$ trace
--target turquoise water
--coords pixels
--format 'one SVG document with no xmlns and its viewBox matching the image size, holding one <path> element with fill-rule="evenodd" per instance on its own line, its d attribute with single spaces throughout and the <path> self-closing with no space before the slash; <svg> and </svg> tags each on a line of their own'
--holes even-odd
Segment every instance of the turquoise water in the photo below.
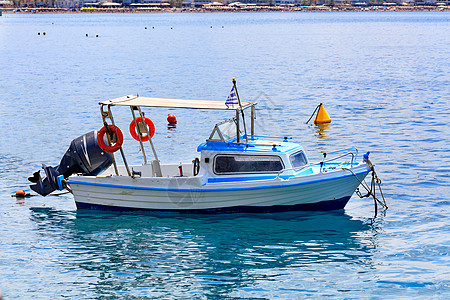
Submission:
<svg viewBox="0 0 450 300">
<path fill-rule="evenodd" d="M 448 123 L 450 96 L 449 13 L 266 13 L 206 14 L 129 14 L 3 15 L 0 19 L 0 286 L 5 299 L 212 298 L 417 298 L 446 299 L 450 297 L 449 220 L 450 147 Z M 290 135 L 312 155 L 353 145 L 363 152 L 369 151 L 381 178 L 389 209 L 373 219 L 373 202 L 353 196 L 344 211 L 307 213 L 199 215 L 154 215 L 146 213 L 120 213 L 76 210 L 71 195 L 14 199 L 10 195 L 20 189 L 27 189 L 27 178 L 43 164 L 56 165 L 74 137 L 102 126 L 97 102 L 134 93 L 151 96 L 225 100 L 231 88 L 231 77 L 236 77 L 240 96 L 245 100 L 258 100 L 258 132 L 267 135 Z M 223 113 L 175 110 L 155 110 L 146 112 L 156 125 L 155 144 L 163 162 L 179 162 L 179 157 L 194 158 L 196 146 L 208 137 L 215 123 L 231 116 Z M 321 128 L 304 124 L 320 101 L 333 119 L 329 127 Z M 115 116 L 124 133 L 130 120 L 129 111 L 117 109 Z M 138 145 L 125 133 L 125 153 L 136 153 Z M 167 128 L 165 119 L 168 112 L 176 114 L 178 121 L 177 129 Z"/>
</svg>

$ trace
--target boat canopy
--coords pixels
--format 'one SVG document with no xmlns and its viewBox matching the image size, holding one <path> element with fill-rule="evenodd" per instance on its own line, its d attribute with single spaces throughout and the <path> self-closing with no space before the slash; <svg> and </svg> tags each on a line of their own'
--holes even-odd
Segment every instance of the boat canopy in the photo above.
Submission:
<svg viewBox="0 0 450 300">
<path fill-rule="evenodd" d="M 126 106 L 130 107 L 133 118 L 137 131 L 138 140 L 144 157 L 144 165 L 148 162 L 143 143 L 144 133 L 151 146 L 155 160 L 152 160 L 152 166 L 157 177 L 161 177 L 162 175 L 157 154 L 148 127 L 144 125 L 142 133 L 138 123 L 145 119 L 143 112 L 141 111 L 141 107 L 185 108 L 186 109 L 204 109 L 227 110 L 235 112 L 235 118 L 217 124 L 210 136 L 209 141 L 216 141 L 227 142 L 232 141 L 239 144 L 241 140 L 240 119 L 240 113 L 242 116 L 242 122 L 244 126 L 245 140 L 248 145 L 247 134 L 243 109 L 251 108 L 251 118 L 250 136 L 254 136 L 255 102 L 244 101 L 240 102 L 241 105 L 233 105 L 233 107 L 227 107 L 226 101 L 208 100 L 168 99 L 170 98 L 141 97 L 138 95 L 129 95 L 123 97 L 99 102 L 104 128 L 116 128 L 111 110 L 111 106 Z M 128 175 L 132 176 L 131 170 L 130 172 L 122 147 L 120 150 Z M 113 160 L 114 167 L 118 175 L 116 162 Z M 112 125 L 107 125 L 107 119 L 109 119 Z M 110 139 L 108 136 L 108 144 L 112 145 Z M 136 110 L 140 119 L 136 118 Z M 103 110 L 107 105 L 107 111 Z"/>
<path fill-rule="evenodd" d="M 128 106 L 155 107 L 176 108 L 199 109 L 231 110 L 238 110 L 241 108 L 236 104 L 233 108 L 229 108 L 225 105 L 225 101 L 209 100 L 200 100 L 178 99 L 161 98 L 134 96 L 136 95 L 129 95 L 122 97 L 118 98 L 99 102 L 100 105 L 112 105 Z M 241 104 L 243 109 L 254 106 L 257 103 L 255 102 L 242 101 Z"/>
</svg>

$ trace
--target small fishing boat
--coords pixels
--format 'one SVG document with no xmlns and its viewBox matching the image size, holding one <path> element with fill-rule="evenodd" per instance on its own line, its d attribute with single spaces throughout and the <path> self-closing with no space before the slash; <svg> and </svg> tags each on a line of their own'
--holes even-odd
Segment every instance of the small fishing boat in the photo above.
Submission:
<svg viewBox="0 0 450 300">
<path fill-rule="evenodd" d="M 173 99 L 142 97 L 137 94 L 100 102 L 103 127 L 98 131 L 92 131 L 73 140 L 57 168 L 43 165 L 45 178 L 37 171 L 29 179 L 32 183 L 31 189 L 44 196 L 56 190 L 66 189 L 73 193 L 77 208 L 117 210 L 140 210 L 194 212 L 266 212 L 294 210 L 329 210 L 342 209 L 367 175 L 373 169 L 366 153 L 363 161 L 359 161 L 356 147 L 323 154 L 318 161 L 310 161 L 304 148 L 287 137 L 263 137 L 255 134 L 255 102 L 240 102 L 234 79 L 234 85 L 228 99 L 224 101 Z M 190 157 L 182 164 L 168 164 L 160 162 L 153 140 L 154 128 L 153 122 L 144 115 L 143 109 L 160 107 L 206 110 L 221 110 L 232 114 L 232 118 L 216 123 L 209 137 L 197 147 L 198 157 Z M 130 133 L 139 144 L 143 159 L 142 165 L 129 165 L 122 147 L 124 135 L 115 122 L 112 112 L 113 107 L 129 107 L 131 114 Z M 251 115 L 246 117 L 244 112 L 249 110 Z M 146 155 L 150 148 L 153 155 Z"/>
</svg>

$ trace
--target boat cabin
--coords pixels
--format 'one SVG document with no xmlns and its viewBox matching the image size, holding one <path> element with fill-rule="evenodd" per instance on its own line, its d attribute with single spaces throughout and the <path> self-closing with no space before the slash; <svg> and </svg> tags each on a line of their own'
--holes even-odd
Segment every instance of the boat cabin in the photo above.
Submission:
<svg viewBox="0 0 450 300">
<path fill-rule="evenodd" d="M 125 165 L 119 166 L 113 159 L 113 165 L 100 175 L 105 176 L 158 177 L 184 177 L 203 176 L 209 182 L 219 182 L 236 180 L 257 179 L 291 176 L 295 173 L 302 172 L 301 167 L 309 164 L 307 157 L 302 147 L 295 143 L 289 142 L 288 138 L 268 137 L 256 136 L 254 132 L 255 102 L 242 102 L 241 106 L 229 108 L 221 101 L 154 98 L 135 96 L 126 96 L 121 98 L 100 102 L 103 122 L 110 121 L 114 126 L 114 120 L 111 110 L 111 106 L 126 106 L 130 107 L 144 159 L 143 165 L 137 166 L 128 166 L 123 150 L 119 149 Z M 142 126 L 145 118 L 140 107 L 163 107 L 176 108 L 234 110 L 236 114 L 233 118 L 217 123 L 206 141 L 198 146 L 197 150 L 201 156 L 189 162 L 178 164 L 162 164 L 159 160 L 149 130 L 149 126 Z M 250 127 L 248 133 L 243 111 L 250 108 Z M 149 159 L 143 144 L 148 140 L 153 153 L 153 159 Z"/>
</svg>

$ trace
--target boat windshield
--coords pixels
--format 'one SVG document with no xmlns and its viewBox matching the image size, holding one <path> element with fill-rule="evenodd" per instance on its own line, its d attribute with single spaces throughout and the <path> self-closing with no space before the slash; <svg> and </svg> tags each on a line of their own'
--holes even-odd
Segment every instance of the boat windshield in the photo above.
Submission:
<svg viewBox="0 0 450 300">
<path fill-rule="evenodd" d="M 236 128 L 237 124 L 236 119 L 232 118 L 216 124 L 210 136 L 209 140 L 226 142 L 236 138 L 237 136 Z"/>
<path fill-rule="evenodd" d="M 290 156 L 290 161 L 293 168 L 301 167 L 307 164 L 307 160 L 305 154 L 302 152 L 304 151 L 300 151 L 295 153 Z"/>
</svg>

